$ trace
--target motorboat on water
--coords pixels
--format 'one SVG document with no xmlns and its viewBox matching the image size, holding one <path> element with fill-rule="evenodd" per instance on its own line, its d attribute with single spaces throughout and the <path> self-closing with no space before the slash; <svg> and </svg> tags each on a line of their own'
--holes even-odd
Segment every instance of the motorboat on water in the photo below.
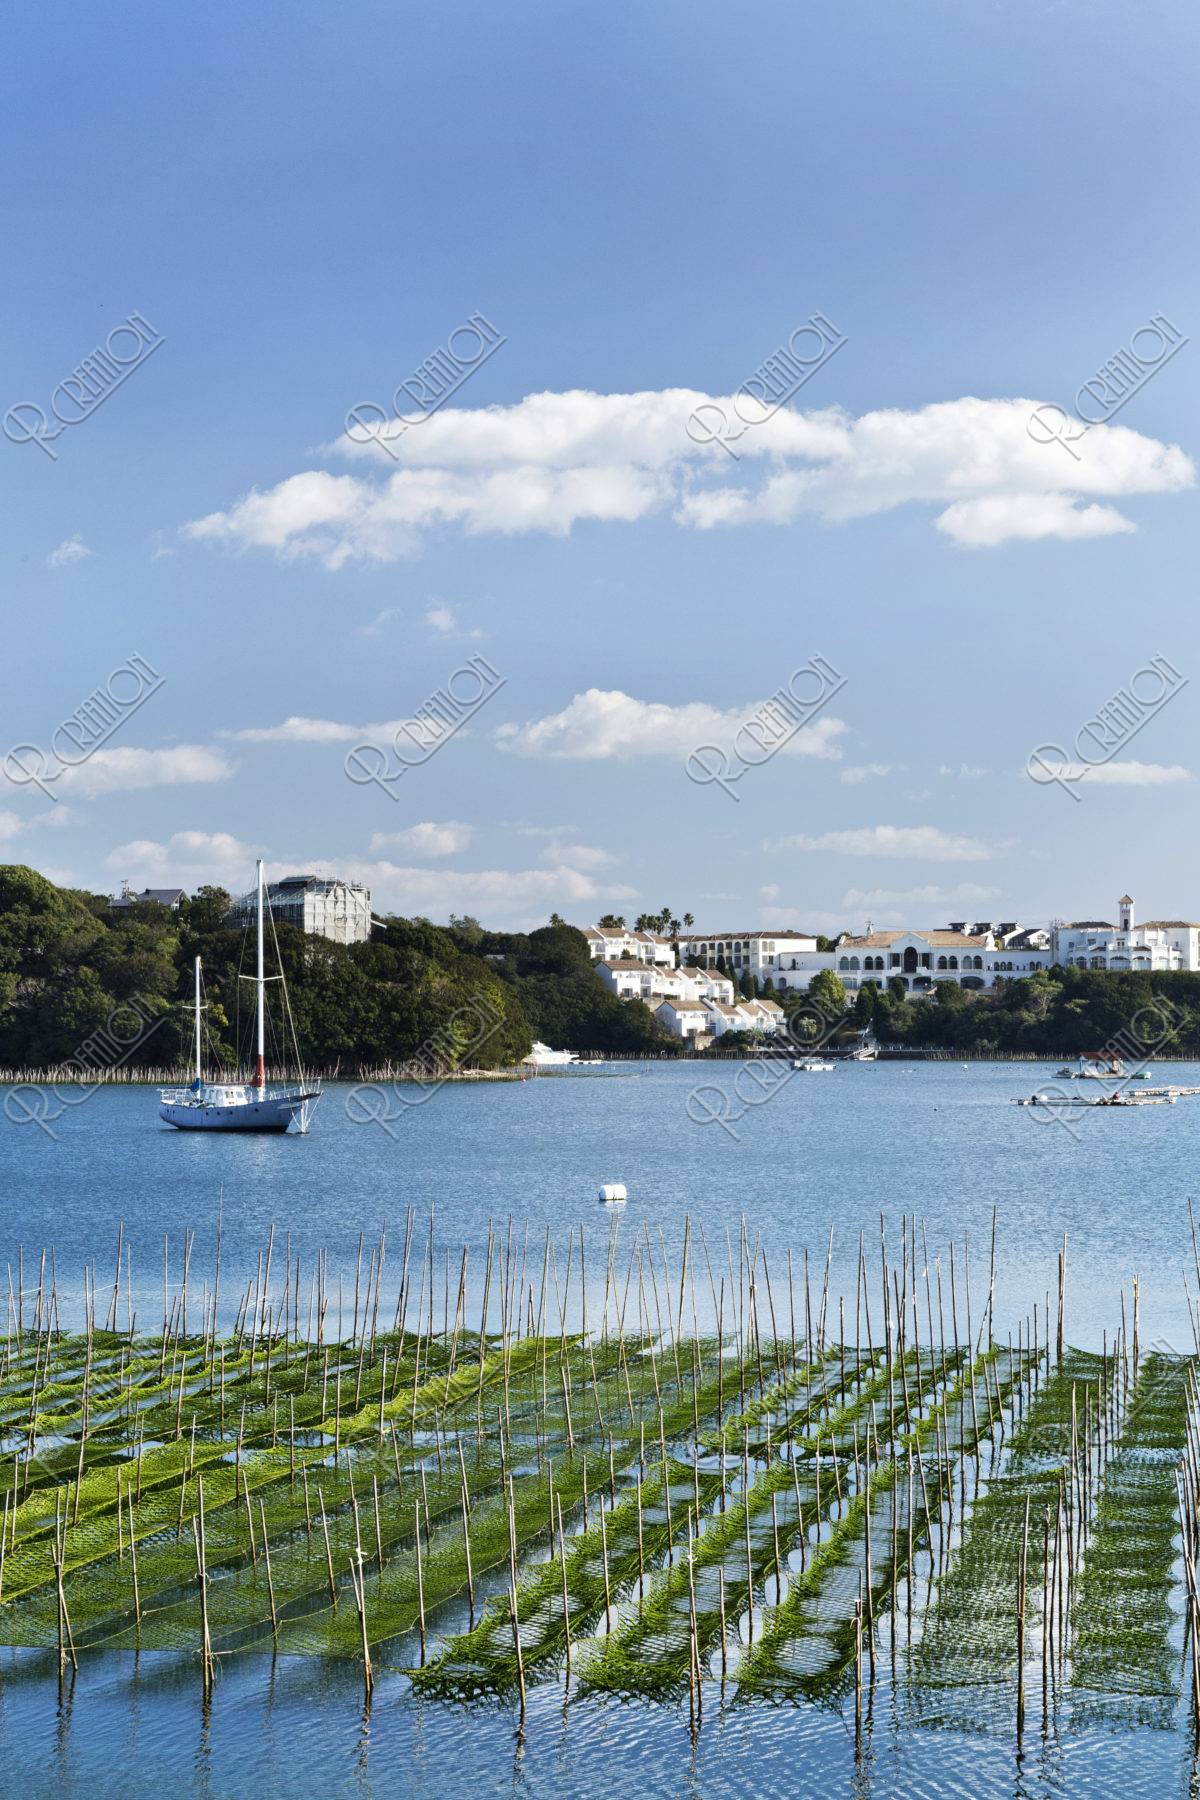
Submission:
<svg viewBox="0 0 1200 1800">
<path fill-rule="evenodd" d="M 257 863 L 257 934 L 256 1013 L 257 1051 L 254 1077 L 249 1082 L 205 1082 L 202 1064 L 202 961 L 198 955 L 195 960 L 195 1076 L 188 1088 L 160 1090 L 160 1118 L 180 1130 L 210 1130 L 284 1133 L 294 1125 L 301 1136 L 309 1130 L 313 1108 L 321 1096 L 319 1084 L 308 1080 L 268 1085 L 265 1072 L 266 978 L 264 966 L 264 896 L 263 863 Z M 280 981 L 289 1028 L 291 1021 L 282 973 L 269 979 Z"/>
<path fill-rule="evenodd" d="M 832 1072 L 836 1065 L 832 1062 L 812 1059 L 810 1060 L 794 1060 L 792 1066 L 794 1071 L 811 1073 L 826 1072 Z"/>
<path fill-rule="evenodd" d="M 522 1061 L 522 1066 L 536 1069 L 552 1067 L 576 1066 L 580 1059 L 570 1050 L 555 1050 L 540 1041 L 534 1041 L 531 1051 Z"/>
</svg>

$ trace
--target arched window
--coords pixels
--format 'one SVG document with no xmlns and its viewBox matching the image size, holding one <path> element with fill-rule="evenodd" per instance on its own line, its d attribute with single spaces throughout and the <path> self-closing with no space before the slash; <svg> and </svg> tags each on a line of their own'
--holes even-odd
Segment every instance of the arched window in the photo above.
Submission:
<svg viewBox="0 0 1200 1800">
<path fill-rule="evenodd" d="M 938 956 L 937 965 L 938 970 L 946 970 L 948 966 L 947 959 L 945 955 Z"/>
<path fill-rule="evenodd" d="M 849 960 L 849 969 L 857 971 L 859 968 L 859 960 L 857 956 L 851 956 Z"/>
<path fill-rule="evenodd" d="M 842 956 L 839 961 L 839 968 L 844 971 L 849 969 L 849 960 L 846 956 Z"/>
<path fill-rule="evenodd" d="M 983 966 L 983 958 L 979 955 L 974 956 L 974 968 L 977 970 L 982 970 Z"/>
<path fill-rule="evenodd" d="M 951 955 L 948 960 L 948 965 L 950 970 L 957 970 L 959 966 L 957 955 Z"/>
</svg>

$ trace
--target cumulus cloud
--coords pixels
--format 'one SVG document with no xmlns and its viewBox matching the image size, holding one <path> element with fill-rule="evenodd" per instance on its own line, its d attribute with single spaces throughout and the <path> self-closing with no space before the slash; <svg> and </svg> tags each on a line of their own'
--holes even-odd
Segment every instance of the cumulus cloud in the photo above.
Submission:
<svg viewBox="0 0 1200 1800">
<path fill-rule="evenodd" d="M 462 627 L 453 608 L 443 605 L 437 605 L 428 609 L 425 614 L 425 621 L 437 635 L 462 638 L 479 639 L 485 635 L 481 630 Z"/>
<path fill-rule="evenodd" d="M 399 467 L 383 477 L 371 433 L 325 446 L 328 455 L 371 464 L 362 475 L 307 469 L 183 526 L 184 537 L 237 550 L 264 549 L 286 558 L 313 557 L 336 569 L 350 559 L 385 562 L 415 551 L 426 531 L 449 526 L 471 533 L 567 532 L 579 522 L 631 522 L 668 510 L 679 524 L 698 529 L 791 522 L 805 515 L 840 522 L 914 503 L 940 507 L 937 528 L 960 545 L 978 547 L 1051 537 L 1070 541 L 1132 530 L 1132 523 L 1102 499 L 1178 491 L 1194 483 L 1193 463 L 1181 450 L 1117 425 L 1095 425 L 1077 463 L 1026 430 L 1037 401 L 965 397 L 908 410 L 882 409 L 855 417 L 836 407 L 809 413 L 786 407 L 737 439 L 738 482 L 728 483 L 729 460 L 718 436 L 688 433 L 688 422 L 699 408 L 718 408 L 734 419 L 736 401 L 680 388 L 627 394 L 580 391 L 532 394 L 512 406 L 443 409 L 388 445 Z"/>
<path fill-rule="evenodd" d="M 370 889 L 373 914 L 421 915 L 444 921 L 452 913 L 471 913 L 500 928 L 523 929 L 545 922 L 550 912 L 578 913 L 582 924 L 596 912 L 636 898 L 636 891 L 625 885 L 598 882 L 591 874 L 563 865 L 516 870 L 486 869 L 467 871 L 392 862 L 389 858 L 345 856 L 334 862 L 308 855 L 291 856 L 272 851 L 272 867 L 278 871 L 301 870 L 363 882 Z M 137 840 L 116 847 L 107 859 L 108 867 L 138 886 L 174 882 L 191 890 L 212 882 L 235 893 L 246 891 L 252 881 L 254 860 L 261 850 L 226 833 L 179 831 L 165 841 Z"/>
<path fill-rule="evenodd" d="M 1135 532 L 1137 526 L 1113 507 L 1099 504 L 1079 505 L 1063 494 L 1024 495 L 1020 494 L 985 498 L 955 503 L 935 520 L 936 528 L 962 545 L 973 548 L 992 547 L 1010 540 L 1038 541 L 1049 537 L 1067 541 Z"/>
<path fill-rule="evenodd" d="M 46 558 L 47 567 L 58 568 L 87 558 L 93 555 L 92 550 L 84 544 L 79 534 L 75 534 L 60 543 Z"/>
<path fill-rule="evenodd" d="M 1129 760 L 1110 762 L 1106 764 L 1060 763 L 1045 762 L 1041 766 L 1045 772 L 1034 776 L 1041 786 L 1053 779 L 1080 781 L 1086 777 L 1089 784 L 1143 787 L 1168 785 L 1192 779 L 1192 772 L 1182 765 L 1162 765 Z M 1023 773 L 1030 774 L 1028 767 Z"/>
<path fill-rule="evenodd" d="M 398 866 L 386 861 L 351 864 L 354 875 L 372 888 L 372 908 L 444 919 L 452 912 L 468 912 L 499 925 L 527 925 L 543 922 L 553 909 L 569 915 L 571 909 L 598 909 L 636 898 L 636 890 L 624 885 L 598 882 L 588 873 L 561 865 L 538 869 L 460 871 Z"/>
<path fill-rule="evenodd" d="M 222 781 L 233 774 L 233 768 L 221 752 L 205 746 L 185 744 L 162 749 L 111 747 L 95 751 L 86 762 L 63 769 L 55 777 L 55 794 L 93 795 L 141 790 L 165 786 Z M 15 786 L 10 777 L 0 767 L 0 778 Z"/>
<path fill-rule="evenodd" d="M 765 702 L 752 702 L 743 707 L 723 711 L 703 701 L 677 705 L 639 700 L 618 690 L 592 689 L 575 696 L 561 712 L 520 725 L 501 725 L 496 735 L 500 747 L 520 755 L 592 760 L 657 755 L 685 757 L 700 745 L 728 743 Z M 841 753 L 836 740 L 846 729 L 844 722 L 833 718 L 820 718 L 798 730 L 782 747 L 781 752 L 836 760 Z"/>
<path fill-rule="evenodd" d="M 178 885 L 193 891 L 204 884 L 222 886 L 236 894 L 249 887 L 259 849 L 227 833 L 180 830 L 164 842 L 147 839 L 134 840 L 118 846 L 105 858 L 108 867 L 130 880 L 132 886 Z"/>
<path fill-rule="evenodd" d="M 611 865 L 615 860 L 611 853 L 599 847 L 582 844 L 567 844 L 555 842 L 548 845 L 542 852 L 543 860 L 552 864 L 574 868 L 582 871 L 599 869 Z"/>
<path fill-rule="evenodd" d="M 474 826 L 457 821 L 439 822 L 425 821 L 393 833 L 374 833 L 369 847 L 373 855 L 394 847 L 410 851 L 420 855 L 439 857 L 458 853 L 468 847 L 474 835 Z"/>
<path fill-rule="evenodd" d="M 952 862 L 988 861 L 998 850 L 980 839 L 946 832 L 934 826 L 902 827 L 878 825 L 869 827 L 830 831 L 817 836 L 793 835 L 763 844 L 764 851 L 800 850 L 829 852 L 835 854 Z"/>
<path fill-rule="evenodd" d="M 390 741 L 405 721 L 395 721 L 369 725 L 358 725 L 292 715 L 277 725 L 221 732 L 223 737 L 236 741 L 259 743 L 269 742 L 330 744 Z"/>
</svg>

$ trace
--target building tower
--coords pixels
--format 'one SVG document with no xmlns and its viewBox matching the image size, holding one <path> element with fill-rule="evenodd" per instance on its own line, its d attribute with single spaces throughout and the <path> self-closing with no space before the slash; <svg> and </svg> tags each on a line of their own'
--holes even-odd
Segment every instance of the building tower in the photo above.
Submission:
<svg viewBox="0 0 1200 1800">
<path fill-rule="evenodd" d="M 1122 932 L 1131 932 L 1134 928 L 1135 920 L 1134 901 L 1127 893 L 1119 899 L 1119 927 Z"/>
</svg>

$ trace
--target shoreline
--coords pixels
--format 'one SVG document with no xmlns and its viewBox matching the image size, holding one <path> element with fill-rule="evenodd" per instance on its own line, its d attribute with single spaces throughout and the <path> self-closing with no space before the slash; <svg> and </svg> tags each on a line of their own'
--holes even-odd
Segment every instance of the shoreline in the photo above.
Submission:
<svg viewBox="0 0 1200 1800">
<path fill-rule="evenodd" d="M 576 1064 L 531 1068 L 519 1066 L 493 1070 L 465 1069 L 436 1074 L 398 1066 L 348 1072 L 337 1070 L 322 1072 L 306 1071 L 306 1077 L 333 1085 L 375 1085 L 401 1083 L 436 1086 L 451 1082 L 508 1083 L 579 1076 L 584 1073 L 615 1075 L 621 1064 L 690 1064 L 702 1066 L 720 1062 L 749 1062 L 802 1056 L 805 1052 L 797 1045 L 781 1051 L 741 1049 L 695 1053 L 634 1052 L 612 1055 L 583 1053 Z M 87 1077 L 54 1069 L 0 1070 L 0 1088 L 37 1087 L 175 1087 L 191 1083 L 191 1071 L 106 1069 Z M 903 1062 L 1013 1065 L 1028 1064 L 1072 1064 L 1078 1060 L 1079 1052 L 990 1052 L 962 1050 L 880 1047 L 877 1062 Z M 1199 1052 L 1162 1052 L 1146 1059 L 1147 1065 L 1200 1063 Z M 817 1048 L 806 1054 L 830 1056 L 836 1062 L 850 1063 L 851 1058 Z"/>
</svg>

